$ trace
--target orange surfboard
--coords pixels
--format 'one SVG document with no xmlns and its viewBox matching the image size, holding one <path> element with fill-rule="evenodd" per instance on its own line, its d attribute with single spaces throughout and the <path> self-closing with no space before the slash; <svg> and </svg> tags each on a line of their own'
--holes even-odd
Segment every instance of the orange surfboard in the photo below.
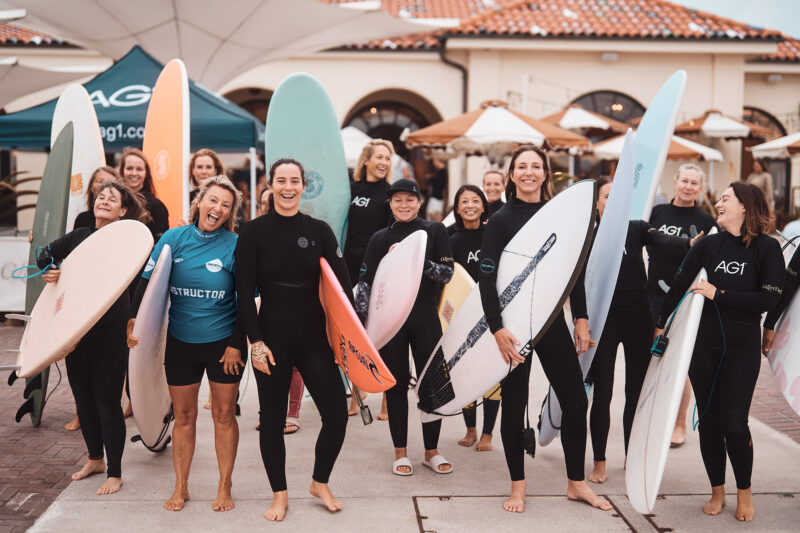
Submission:
<svg viewBox="0 0 800 533">
<path fill-rule="evenodd" d="M 181 219 L 188 219 L 189 205 L 188 167 L 189 157 L 189 92 L 187 72 L 184 63 L 178 59 L 173 59 L 164 68 L 159 76 L 153 89 L 146 117 L 143 150 L 151 169 L 157 197 L 162 201 L 168 210 L 170 228 L 181 225 Z"/>
<path fill-rule="evenodd" d="M 395 385 L 396 381 L 378 353 L 350 303 L 331 267 L 324 258 L 320 258 L 321 271 L 320 284 L 320 299 L 326 314 L 327 331 L 328 339 L 338 364 L 357 388 L 365 392 L 376 393 L 385 391 Z"/>
</svg>

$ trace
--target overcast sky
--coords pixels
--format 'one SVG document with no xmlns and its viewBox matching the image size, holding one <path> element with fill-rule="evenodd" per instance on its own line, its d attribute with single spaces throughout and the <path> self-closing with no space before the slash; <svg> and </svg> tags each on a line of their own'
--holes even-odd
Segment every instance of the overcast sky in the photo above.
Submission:
<svg viewBox="0 0 800 533">
<path fill-rule="evenodd" d="M 671 0 L 680 4 L 720 15 L 755 26 L 771 29 L 775 29 L 796 38 L 800 38 L 800 0 Z"/>
</svg>

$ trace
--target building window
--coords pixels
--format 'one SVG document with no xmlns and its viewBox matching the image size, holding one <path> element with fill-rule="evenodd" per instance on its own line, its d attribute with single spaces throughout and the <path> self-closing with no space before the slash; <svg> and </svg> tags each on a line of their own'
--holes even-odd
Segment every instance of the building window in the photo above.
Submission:
<svg viewBox="0 0 800 533">
<path fill-rule="evenodd" d="M 614 91 L 603 90 L 588 93 L 572 101 L 572 103 L 577 104 L 586 109 L 619 121 L 629 123 L 633 120 L 642 116 L 646 110 L 639 102 L 628 96 L 622 93 Z"/>
<path fill-rule="evenodd" d="M 364 106 L 352 113 L 344 126 L 352 126 L 362 131 L 372 138 L 379 138 L 388 140 L 392 142 L 396 152 L 405 159 L 409 161 L 409 150 L 399 138 L 404 129 L 408 128 L 409 132 L 413 132 L 431 124 L 423 114 L 407 104 L 394 101 L 377 101 Z"/>
<path fill-rule="evenodd" d="M 753 170 L 753 158 L 749 148 L 765 141 L 786 135 L 786 130 L 779 120 L 771 114 L 761 109 L 746 106 L 743 110 L 743 120 L 754 123 L 760 126 L 770 129 L 772 133 L 768 139 L 755 139 L 747 138 L 742 140 L 741 171 L 741 176 L 744 180 Z M 762 161 L 773 180 L 774 205 L 778 222 L 778 228 L 782 227 L 784 214 L 790 212 L 791 172 L 790 159 L 766 159 Z"/>
</svg>

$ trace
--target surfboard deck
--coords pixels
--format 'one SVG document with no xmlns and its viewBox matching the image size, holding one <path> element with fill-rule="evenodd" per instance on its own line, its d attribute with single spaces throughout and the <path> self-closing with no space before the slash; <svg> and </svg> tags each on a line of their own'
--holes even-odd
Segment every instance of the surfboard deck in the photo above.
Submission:
<svg viewBox="0 0 800 533">
<path fill-rule="evenodd" d="M 265 131 L 265 161 L 268 169 L 279 158 L 292 158 L 298 160 L 305 168 L 306 186 L 300 202 L 300 211 L 330 224 L 340 246 L 344 246 L 346 231 L 346 223 L 351 199 L 348 172 L 338 120 L 327 92 L 317 79 L 307 73 L 295 73 L 284 79 L 277 88 L 270 102 Z"/>
<path fill-rule="evenodd" d="M 621 153 L 619 161 L 602 219 L 599 223 L 592 249 L 587 262 L 585 279 L 586 301 L 589 320 L 589 327 L 593 338 L 600 340 L 616 286 L 616 282 L 621 264 L 629 222 L 629 215 L 633 192 L 635 153 L 633 134 L 629 128 Z M 550 387 L 547 394 L 540 418 L 539 444 L 547 446 L 560 432 L 562 411 L 554 390 Z M 590 369 L 597 346 L 590 348 L 580 356 L 580 365 L 584 379 Z M 570 333 L 574 334 L 574 326 L 568 321 Z"/>
<path fill-rule="evenodd" d="M 51 129 L 51 147 L 53 146 L 59 133 L 68 122 L 72 122 L 74 131 L 73 136 L 74 140 L 72 156 L 69 203 L 67 216 L 66 231 L 72 231 L 77 214 L 86 210 L 86 200 L 89 179 L 96 169 L 106 164 L 103 144 L 95 109 L 85 88 L 78 84 L 70 84 L 61 94 L 55 107 Z"/>
<path fill-rule="evenodd" d="M 800 325 L 800 299 L 796 293 L 776 325 L 773 346 L 768 355 L 769 362 L 779 388 L 789 404 L 796 413 L 800 415 Z M 800 253 L 795 246 L 793 254 Z M 793 245 L 787 244 L 787 249 L 791 249 Z M 790 258 L 786 258 L 788 263 Z"/>
<path fill-rule="evenodd" d="M 372 393 L 384 392 L 394 386 L 396 381 L 383 361 L 351 305 L 342 287 L 330 266 L 324 258 L 320 258 L 321 273 L 320 280 L 320 299 L 326 314 L 326 326 L 328 339 L 335 356 L 337 363 L 347 376 L 358 389 Z"/>
<path fill-rule="evenodd" d="M 455 314 L 476 284 L 467 271 L 458 263 L 454 263 L 454 273 L 452 279 L 443 288 L 438 307 L 438 313 L 442 328 L 442 332 L 446 330 L 450 322 Z"/>
<path fill-rule="evenodd" d="M 163 451 L 169 442 L 174 421 L 171 398 L 169 392 L 164 366 L 164 361 L 168 322 L 169 296 L 169 281 L 172 263 L 172 256 L 170 246 L 165 244 L 154 266 L 149 259 L 145 271 L 152 270 L 150 280 L 141 302 L 132 334 L 139 339 L 138 345 L 130 349 L 128 375 L 133 416 L 139 430 L 141 441 L 146 448 L 154 452 Z"/>
<path fill-rule="evenodd" d="M 190 118 L 188 77 L 184 63 L 178 59 L 173 59 L 165 66 L 154 85 L 146 116 L 143 149 L 151 169 L 156 195 L 169 211 L 169 227 L 178 227 L 183 219 L 188 219 L 189 207 L 189 185 L 188 172 L 190 137 Z"/>
<path fill-rule="evenodd" d="M 579 274 L 588 251 L 595 216 L 596 190 L 594 181 L 586 180 L 569 187 L 547 203 L 525 224 L 506 246 L 497 265 L 497 285 L 504 325 L 522 343 L 521 354 L 527 357 L 532 356 L 534 346 L 558 315 Z M 420 374 L 416 388 L 422 421 L 427 422 L 458 412 L 507 376 L 511 369 L 503 360 L 484 315 L 478 286 L 476 286 L 461 306 Z M 571 224 L 563 224 L 564 212 L 571 213 Z"/>
<path fill-rule="evenodd" d="M 78 342 L 114 303 L 134 278 L 153 247 L 153 239 L 146 226 L 136 221 L 122 220 L 110 224 L 96 231 L 79 245 L 61 264 L 59 281 L 50 283 L 44 288 L 31 313 L 21 341 L 18 359 L 20 377 L 31 377 L 45 368 Z"/>
<path fill-rule="evenodd" d="M 377 268 L 371 288 L 366 325 L 366 330 L 375 347 L 380 349 L 396 335 L 409 316 L 415 302 L 421 280 L 427 243 L 427 233 L 423 230 L 418 230 L 406 237 L 390 252 L 383 257 Z"/>
</svg>

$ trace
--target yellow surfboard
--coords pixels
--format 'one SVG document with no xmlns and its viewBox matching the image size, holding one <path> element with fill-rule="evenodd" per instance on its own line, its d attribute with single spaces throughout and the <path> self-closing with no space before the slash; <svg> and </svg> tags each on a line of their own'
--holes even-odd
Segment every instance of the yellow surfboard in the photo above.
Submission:
<svg viewBox="0 0 800 533">
<path fill-rule="evenodd" d="M 181 219 L 188 219 L 189 205 L 188 169 L 189 153 L 189 122 L 190 116 L 188 78 L 184 63 L 178 59 L 173 59 L 164 67 L 155 84 L 150 101 L 146 118 L 143 151 L 150 165 L 157 197 L 163 202 L 169 213 L 169 226 L 174 227 L 181 225 Z"/>
</svg>

